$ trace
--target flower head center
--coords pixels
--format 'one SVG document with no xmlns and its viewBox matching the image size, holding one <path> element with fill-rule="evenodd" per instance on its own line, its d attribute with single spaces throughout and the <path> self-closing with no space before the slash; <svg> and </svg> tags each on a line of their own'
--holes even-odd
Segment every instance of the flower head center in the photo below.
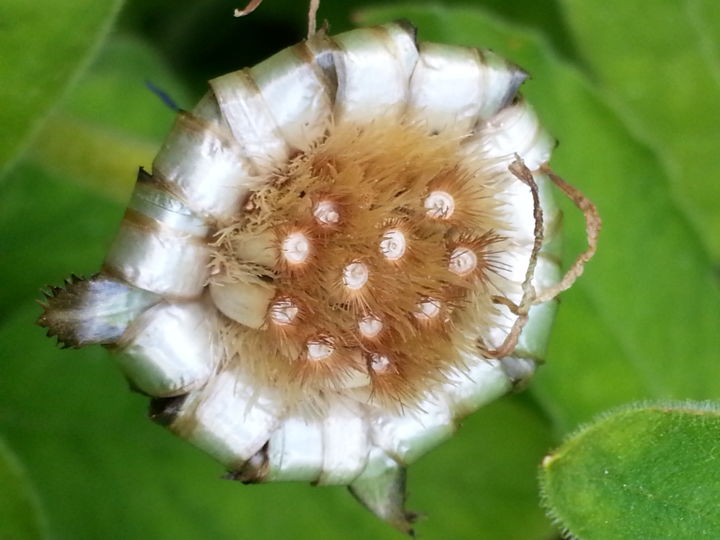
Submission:
<svg viewBox="0 0 720 540">
<path fill-rule="evenodd" d="M 379 121 L 369 125 L 336 124 L 319 142 L 280 165 L 266 183 L 249 194 L 250 203 L 229 227 L 218 262 L 238 261 L 232 277 L 260 283 L 263 290 L 272 289 L 262 313 L 268 324 L 252 329 L 240 326 L 230 332 L 231 346 L 238 346 L 237 361 L 251 362 L 261 382 L 274 386 L 287 386 L 299 398 L 325 399 L 328 391 L 345 392 L 348 378 L 355 374 L 370 387 L 370 399 L 397 404 L 419 399 L 432 381 L 437 381 L 449 366 L 462 366 L 457 343 L 473 347 L 475 338 L 490 320 L 482 309 L 464 309 L 477 298 L 492 303 L 482 286 L 485 274 L 479 273 L 472 279 L 458 280 L 483 263 L 491 242 L 481 240 L 502 221 L 495 201 L 496 177 L 483 160 L 466 162 L 459 137 L 451 133 L 430 136 L 423 127 Z M 238 302 L 246 302 L 246 296 L 238 295 Z"/>
<path fill-rule="evenodd" d="M 405 236 L 402 231 L 395 229 L 386 231 L 380 243 L 380 251 L 387 260 L 394 261 L 399 260 L 405 254 L 406 248 L 406 241 Z"/>
<path fill-rule="evenodd" d="M 313 214 L 317 222 L 322 225 L 335 225 L 339 223 L 340 219 L 340 215 L 336 205 L 331 201 L 323 200 L 316 204 L 313 210 Z"/>
<path fill-rule="evenodd" d="M 312 340 L 307 342 L 306 347 L 306 353 L 308 360 L 317 362 L 328 359 L 334 353 L 335 349 L 331 342 L 327 340 Z"/>
<path fill-rule="evenodd" d="M 450 271 L 460 276 L 464 276 L 470 273 L 477 268 L 478 261 L 477 256 L 474 251 L 465 247 L 456 247 L 450 256 L 449 267 Z"/>
<path fill-rule="evenodd" d="M 279 325 L 289 325 L 294 322 L 299 312 L 299 308 L 289 299 L 278 299 L 270 306 L 270 317 L 273 322 Z"/>
<path fill-rule="evenodd" d="M 374 316 L 370 315 L 360 320 L 358 324 L 359 330 L 361 335 L 366 338 L 370 339 L 376 337 L 382 330 L 384 325 L 380 319 Z"/>
<path fill-rule="evenodd" d="M 367 267 L 363 262 L 356 261 L 347 265 L 343 270 L 343 282 L 348 289 L 355 290 L 362 289 L 366 284 L 369 278 L 369 271 Z"/>
<path fill-rule="evenodd" d="M 289 234 L 283 240 L 281 249 L 283 256 L 288 263 L 295 264 L 302 264 L 308 259 L 310 252 L 310 242 L 304 233 L 297 231 Z"/>
<path fill-rule="evenodd" d="M 436 219 L 448 219 L 455 213 L 455 199 L 451 194 L 445 191 L 437 190 L 432 192 L 425 198 L 424 205 L 427 211 L 427 215 Z"/>
<path fill-rule="evenodd" d="M 441 310 L 441 302 L 437 299 L 432 298 L 428 298 L 417 305 L 418 311 L 414 314 L 417 319 L 422 320 L 430 320 L 436 318 L 439 314 Z"/>
</svg>

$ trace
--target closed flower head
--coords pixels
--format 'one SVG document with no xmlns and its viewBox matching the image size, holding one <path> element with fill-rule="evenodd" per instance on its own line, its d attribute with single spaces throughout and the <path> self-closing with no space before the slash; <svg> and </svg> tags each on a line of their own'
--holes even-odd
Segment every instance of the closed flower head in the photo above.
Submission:
<svg viewBox="0 0 720 540">
<path fill-rule="evenodd" d="M 323 31 L 255 66 L 212 79 L 209 91 L 191 113 L 182 111 L 149 172 L 141 171 L 119 233 L 98 275 L 49 292 L 40 322 L 70 347 L 100 343 L 114 349 L 121 367 L 137 388 L 153 398 L 150 416 L 224 463 L 231 477 L 247 482 L 288 480 L 347 485 L 373 512 L 402 530 L 409 530 L 410 515 L 404 511 L 404 467 L 454 432 L 459 419 L 529 378 L 541 357 L 554 310 L 552 298 L 580 273 L 581 265 L 560 281 L 554 237 L 560 220 L 548 188 L 555 176 L 546 166 L 553 143 L 517 90 L 527 75 L 490 51 L 418 42 L 410 24 L 394 23 L 328 37 Z"/>
</svg>

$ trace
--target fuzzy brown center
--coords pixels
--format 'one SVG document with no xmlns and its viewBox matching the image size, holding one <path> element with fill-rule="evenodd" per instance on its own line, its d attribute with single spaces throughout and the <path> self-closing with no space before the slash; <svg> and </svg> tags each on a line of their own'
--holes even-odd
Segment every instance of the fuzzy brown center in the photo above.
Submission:
<svg viewBox="0 0 720 540">
<path fill-rule="evenodd" d="M 295 156 L 248 199 L 242 214 L 220 231 L 215 247 L 216 281 L 247 283 L 270 290 L 268 304 L 262 304 L 264 323 L 255 329 L 228 320 L 225 336 L 235 360 L 266 384 L 285 385 L 300 396 L 359 388 L 368 389 L 375 398 L 402 403 L 413 402 L 431 384 L 442 380 L 450 367 L 462 367 L 461 350 L 474 349 L 491 312 L 491 274 L 497 270 L 494 257 L 505 241 L 497 231 L 503 227 L 496 196 L 500 182 L 482 159 L 463 157 L 460 137 L 429 135 L 415 126 L 374 124 L 362 127 L 333 127 L 324 140 L 308 151 Z"/>
</svg>

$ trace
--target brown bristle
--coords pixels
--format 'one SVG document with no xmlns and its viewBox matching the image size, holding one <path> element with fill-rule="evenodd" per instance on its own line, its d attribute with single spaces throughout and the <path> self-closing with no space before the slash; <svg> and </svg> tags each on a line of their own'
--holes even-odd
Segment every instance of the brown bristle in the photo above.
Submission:
<svg viewBox="0 0 720 540">
<path fill-rule="evenodd" d="M 450 368 L 463 368 L 457 351 L 470 348 L 474 338 L 488 323 L 493 310 L 485 275 L 496 270 L 495 251 L 503 248 L 503 239 L 492 231 L 504 228 L 495 196 L 499 188 L 497 176 L 481 159 L 459 162 L 461 137 L 429 135 L 419 126 L 379 123 L 360 128 L 333 126 L 324 141 L 292 158 L 286 168 L 250 195 L 248 210 L 221 230 L 214 245 L 213 263 L 220 274 L 254 273 L 272 279 L 277 292 L 261 329 L 253 330 L 228 320 L 224 339 L 236 362 L 241 362 L 261 383 L 286 388 L 289 396 L 320 401 L 327 392 L 364 383 L 374 400 L 403 406 L 420 399 L 431 383 L 441 381 Z M 274 239 L 262 266 L 260 256 L 248 257 L 243 246 L 251 239 L 262 248 L 268 235 Z M 451 263 L 453 251 L 459 248 L 467 249 L 473 263 L 468 271 L 459 272 Z M 453 212 L 436 211 L 427 198 L 437 191 L 452 197 Z M 362 321 L 380 321 L 373 326 L 360 327 Z"/>
<path fill-rule="evenodd" d="M 406 367 L 403 358 L 391 352 L 381 351 L 372 351 L 363 354 L 372 383 L 372 396 L 374 400 L 384 405 L 392 405 L 394 401 L 401 406 L 411 402 L 413 398 L 412 379 L 406 371 Z"/>
<path fill-rule="evenodd" d="M 275 269 L 276 273 L 284 274 L 289 276 L 307 273 L 317 268 L 319 261 L 320 240 L 313 232 L 312 227 L 307 224 L 289 224 L 280 226 L 275 229 L 275 239 L 278 253 Z"/>
<path fill-rule="evenodd" d="M 339 340 L 328 335 L 320 334 L 306 339 L 305 346 L 299 356 L 292 361 L 290 367 L 290 375 L 302 385 L 309 384 L 317 385 L 322 388 L 333 389 L 342 389 L 343 383 L 355 373 L 364 373 L 364 367 L 361 362 L 360 355 L 352 349 L 345 347 Z"/>
<path fill-rule="evenodd" d="M 491 181 L 484 185 L 479 185 L 472 174 L 465 172 L 459 169 L 449 170 L 431 180 L 427 185 L 427 189 L 423 199 L 423 207 L 429 219 L 446 222 L 456 227 L 467 228 L 474 230 L 485 230 L 497 214 L 497 202 L 494 196 L 498 188 L 496 184 Z M 432 204 L 435 200 L 440 203 L 440 207 Z M 447 208 L 441 204 L 446 202 Z"/>
<path fill-rule="evenodd" d="M 481 234 L 467 230 L 453 235 L 447 244 L 448 264 L 449 271 L 462 280 L 469 284 L 479 280 L 483 284 L 488 282 L 490 273 L 497 273 L 504 268 L 497 257 L 502 251 L 505 238 L 492 230 L 487 231 Z"/>
<path fill-rule="evenodd" d="M 333 234 L 339 231 L 347 225 L 352 218 L 353 212 L 353 201 L 349 194 L 335 191 L 313 193 L 309 196 L 311 201 L 310 210 L 313 219 L 313 223 L 317 229 L 319 234 Z"/>
</svg>

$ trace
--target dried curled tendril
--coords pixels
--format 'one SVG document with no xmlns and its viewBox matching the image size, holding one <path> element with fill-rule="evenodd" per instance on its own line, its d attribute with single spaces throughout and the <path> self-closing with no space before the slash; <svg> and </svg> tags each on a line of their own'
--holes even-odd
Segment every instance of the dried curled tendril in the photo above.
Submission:
<svg viewBox="0 0 720 540">
<path fill-rule="evenodd" d="M 316 33 L 316 15 L 319 8 L 320 0 L 310 0 L 308 12 L 308 37 L 309 37 Z M 262 4 L 263 0 L 250 0 L 244 9 L 234 9 L 234 17 L 243 17 L 252 13 Z"/>
<path fill-rule="evenodd" d="M 577 278 L 583 274 L 585 264 L 595 255 L 602 222 L 596 207 L 580 190 L 569 184 L 559 176 L 546 164 L 541 165 L 540 171 L 548 176 L 568 197 L 584 215 L 586 223 L 586 230 L 588 247 L 574 262 L 559 282 L 539 292 L 532 285 L 539 252 L 543 244 L 543 212 L 540 203 L 538 187 L 531 172 L 517 154 L 515 160 L 509 167 L 510 172 L 530 188 L 533 199 L 533 216 L 535 221 L 533 246 L 525 278 L 522 285 L 523 295 L 521 302 L 516 304 L 502 296 L 493 296 L 494 301 L 507 307 L 517 318 L 503 343 L 497 349 L 489 349 L 481 345 L 484 354 L 490 357 L 501 358 L 510 354 L 515 348 L 523 328 L 527 322 L 530 307 L 553 299 L 573 285 Z"/>
</svg>

